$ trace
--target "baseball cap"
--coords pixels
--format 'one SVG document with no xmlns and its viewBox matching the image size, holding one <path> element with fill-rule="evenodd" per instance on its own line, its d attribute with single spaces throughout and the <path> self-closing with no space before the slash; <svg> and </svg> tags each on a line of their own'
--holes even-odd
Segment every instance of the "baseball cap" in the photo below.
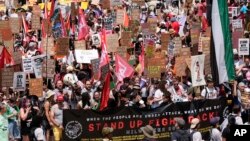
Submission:
<svg viewBox="0 0 250 141">
<path fill-rule="evenodd" d="M 58 95 L 60 96 L 57 96 L 57 102 L 63 102 L 64 101 L 64 97 L 62 95 Z"/>
<path fill-rule="evenodd" d="M 175 120 L 179 127 L 181 128 L 185 126 L 185 121 L 181 118 L 175 118 Z"/>
<path fill-rule="evenodd" d="M 210 123 L 211 125 L 215 125 L 219 122 L 220 118 L 221 117 L 214 117 L 210 119 Z"/>
<path fill-rule="evenodd" d="M 104 136 L 109 134 L 113 132 L 115 130 L 113 128 L 109 127 L 104 127 L 102 130 L 102 135 Z"/>
<path fill-rule="evenodd" d="M 193 129 L 200 123 L 200 120 L 197 118 L 193 118 L 191 122 L 191 124 L 190 128 Z"/>
</svg>

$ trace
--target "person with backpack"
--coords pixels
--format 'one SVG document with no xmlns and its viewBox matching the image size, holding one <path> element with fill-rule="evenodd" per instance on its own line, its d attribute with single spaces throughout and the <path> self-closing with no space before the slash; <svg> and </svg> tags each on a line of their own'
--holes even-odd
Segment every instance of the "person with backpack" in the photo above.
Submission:
<svg viewBox="0 0 250 141">
<path fill-rule="evenodd" d="M 188 141 L 190 140 L 190 136 L 188 135 L 190 135 L 188 131 L 184 129 L 185 125 L 185 121 L 181 118 L 175 118 L 175 126 L 176 130 L 172 133 L 171 137 L 171 141 Z"/>
<path fill-rule="evenodd" d="M 208 77 L 206 81 L 207 81 L 207 85 L 201 92 L 201 97 L 204 99 L 214 99 L 218 98 L 218 92 L 216 88 L 214 87 L 214 83 L 212 79 L 212 77 Z"/>
<path fill-rule="evenodd" d="M 210 130 L 210 141 L 222 141 L 222 134 L 220 130 L 219 129 L 218 130 L 219 126 L 220 117 L 214 117 L 210 119 L 210 123 L 212 127 Z"/>
<path fill-rule="evenodd" d="M 46 141 L 45 131 L 44 131 L 42 127 L 42 123 L 43 117 L 39 116 L 35 116 L 31 123 L 31 128 L 32 126 L 30 133 L 30 135 L 31 141 Z"/>
<path fill-rule="evenodd" d="M 190 140 L 193 141 L 203 141 L 201 132 L 198 131 L 198 130 L 200 127 L 200 120 L 198 118 L 194 118 L 191 120 L 190 133 Z"/>
<path fill-rule="evenodd" d="M 236 118 L 233 116 L 229 116 L 228 119 L 228 123 L 224 130 L 222 132 L 222 141 L 232 141 L 230 133 L 230 127 L 236 125 Z"/>
</svg>

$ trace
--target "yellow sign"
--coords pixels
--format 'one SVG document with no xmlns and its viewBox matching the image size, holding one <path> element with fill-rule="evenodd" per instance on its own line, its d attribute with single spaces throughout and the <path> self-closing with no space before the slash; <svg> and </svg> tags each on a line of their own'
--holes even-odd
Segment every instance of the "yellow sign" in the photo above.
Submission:
<svg viewBox="0 0 250 141">
<path fill-rule="evenodd" d="M 87 10 L 86 9 L 88 8 L 89 2 L 81 2 L 81 9 Z"/>
</svg>

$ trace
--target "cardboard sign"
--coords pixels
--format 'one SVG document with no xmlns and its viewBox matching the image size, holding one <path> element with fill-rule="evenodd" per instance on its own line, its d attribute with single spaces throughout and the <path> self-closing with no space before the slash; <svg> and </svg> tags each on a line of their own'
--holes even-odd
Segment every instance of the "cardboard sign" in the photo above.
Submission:
<svg viewBox="0 0 250 141">
<path fill-rule="evenodd" d="M 97 77 L 99 73 L 99 69 L 100 59 L 99 58 L 91 60 L 92 69 L 94 76 L 94 78 L 98 78 Z"/>
<path fill-rule="evenodd" d="M 184 62 L 185 58 L 186 57 L 181 56 L 180 57 L 176 57 L 175 59 L 175 63 L 176 67 L 175 65 L 176 69 L 176 76 L 186 76 L 186 70 L 185 72 L 187 65 L 185 61 Z"/>
<path fill-rule="evenodd" d="M 205 54 L 205 60 L 204 67 L 205 75 L 211 74 L 212 73 L 211 68 L 212 70 L 211 66 L 211 63 L 210 58 L 211 60 L 210 55 L 211 54 Z"/>
<path fill-rule="evenodd" d="M 19 18 L 10 18 L 9 22 L 10 24 L 12 34 L 13 33 L 19 33 L 20 29 L 20 27 Z"/>
<path fill-rule="evenodd" d="M 130 20 L 129 23 L 129 29 L 132 33 L 132 35 L 134 38 L 139 30 L 140 22 L 137 20 Z"/>
<path fill-rule="evenodd" d="M 12 87 L 13 85 L 13 78 L 14 74 L 14 70 L 11 66 L 11 68 L 5 68 L 1 69 L 1 74 L 0 72 L 1 80 L 1 87 Z"/>
<path fill-rule="evenodd" d="M 47 20 L 49 19 L 44 19 L 42 20 L 44 27 L 45 30 L 48 35 L 49 36 L 50 36 L 52 32 L 52 28 L 49 21 Z"/>
<path fill-rule="evenodd" d="M 36 95 L 38 97 L 42 97 L 43 95 L 43 79 L 42 78 L 38 78 L 36 79 L 30 79 L 29 82 L 29 94 L 32 95 Z"/>
<path fill-rule="evenodd" d="M 116 34 L 111 34 L 106 36 L 107 50 L 109 52 L 116 52 L 117 47 L 119 47 L 118 39 L 118 35 Z"/>
<path fill-rule="evenodd" d="M 94 34 L 91 36 L 92 42 L 92 44 L 96 46 L 99 46 L 101 43 L 101 39 L 100 34 Z"/>
<path fill-rule="evenodd" d="M 184 47 L 186 48 L 181 48 L 181 56 L 191 56 L 190 48 L 188 47 Z"/>
<path fill-rule="evenodd" d="M 124 21 L 124 12 L 126 12 L 122 9 L 118 9 L 116 12 L 116 24 L 118 24 L 123 25 Z"/>
<path fill-rule="evenodd" d="M 20 64 L 22 64 L 22 54 L 19 52 L 13 52 L 13 57 L 15 65 Z"/>
<path fill-rule="evenodd" d="M 34 15 L 32 17 L 32 29 L 37 30 L 41 29 L 40 16 Z"/>
<path fill-rule="evenodd" d="M 45 55 L 37 55 L 39 56 L 34 56 L 30 59 L 32 59 L 32 67 L 33 67 L 36 78 L 42 78 L 42 73 L 43 61 L 45 57 Z"/>
<path fill-rule="evenodd" d="M 110 70 L 109 69 L 109 64 L 107 64 L 101 67 L 101 80 L 100 78 L 101 81 L 105 80 L 105 79 L 107 75 Z"/>
<path fill-rule="evenodd" d="M 47 56 L 51 56 L 55 55 L 55 51 L 53 50 L 55 50 L 54 45 L 54 38 L 53 37 L 50 37 L 46 38 L 42 38 L 42 46 L 45 54 L 49 55 Z"/>
<path fill-rule="evenodd" d="M 238 55 L 249 55 L 249 38 L 240 38 L 238 44 L 239 42 L 238 49 Z"/>
<path fill-rule="evenodd" d="M 111 4 L 110 0 L 102 0 L 101 2 L 103 10 L 104 9 L 110 9 Z"/>
<path fill-rule="evenodd" d="M 69 38 L 59 38 L 58 40 L 57 38 L 56 45 L 56 51 L 55 49 L 56 56 L 61 57 L 67 56 L 69 52 Z"/>
<path fill-rule="evenodd" d="M 25 91 L 26 89 L 26 74 L 23 72 L 16 72 L 15 71 L 14 76 L 13 80 L 14 78 L 13 83 L 13 89 L 16 91 Z"/>
<path fill-rule="evenodd" d="M 142 6 L 145 5 L 145 1 L 143 0 L 132 0 L 132 3 L 136 3 L 138 6 Z"/>
<path fill-rule="evenodd" d="M 123 5 L 122 1 L 120 0 L 111 0 L 111 5 L 112 7 L 116 6 L 120 6 Z"/>
<path fill-rule="evenodd" d="M 23 72 L 28 73 L 33 73 L 32 61 L 31 58 L 23 58 L 22 60 L 22 64 Z"/>
<path fill-rule="evenodd" d="M 242 19 L 234 19 L 236 20 L 232 20 L 232 25 L 233 31 L 236 29 L 243 28 L 242 21 Z"/>
<path fill-rule="evenodd" d="M 154 44 L 151 42 L 150 41 L 147 45 L 146 50 L 146 57 L 148 58 L 152 58 L 154 55 L 155 49 L 154 48 Z"/>
<path fill-rule="evenodd" d="M 201 37 L 201 49 L 200 49 L 202 53 L 203 51 L 203 54 L 210 54 L 210 37 Z"/>
<path fill-rule="evenodd" d="M 41 13 L 41 9 L 39 5 L 33 5 L 32 9 L 32 13 L 35 15 L 40 17 Z"/>
<path fill-rule="evenodd" d="M 167 50 L 170 38 L 170 34 L 166 33 L 162 33 L 161 36 L 160 40 L 161 38 L 161 44 L 162 50 Z"/>
<path fill-rule="evenodd" d="M 86 50 L 86 44 L 85 40 L 81 40 L 79 41 L 75 41 L 74 43 L 75 51 L 77 49 L 78 50 L 82 49 L 80 50 Z"/>
<path fill-rule="evenodd" d="M 121 46 L 117 48 L 116 53 L 120 55 L 124 60 L 127 60 L 127 47 L 125 46 Z"/>
<path fill-rule="evenodd" d="M 55 60 L 53 59 L 44 59 L 43 64 L 42 71 L 44 79 L 45 78 L 54 78 L 55 72 Z"/>
<path fill-rule="evenodd" d="M 200 31 L 201 28 L 199 27 L 201 27 L 200 24 L 201 23 L 195 23 L 193 26 L 192 24 L 191 33 L 190 32 L 191 36 L 192 45 L 197 44 L 199 43 Z"/>
<path fill-rule="evenodd" d="M 147 74 L 149 78 L 160 78 L 161 76 L 161 66 L 157 63 L 158 61 L 158 59 L 148 59 L 147 62 L 148 60 L 147 71 L 148 74 Z"/>
<path fill-rule="evenodd" d="M 174 55 L 177 56 L 180 54 L 182 46 L 182 41 L 180 37 L 175 37 L 174 40 Z"/>
<path fill-rule="evenodd" d="M 238 43 L 239 39 L 243 37 L 243 30 L 237 30 L 233 32 L 232 33 L 232 40 L 233 48 L 238 49 Z"/>
<path fill-rule="evenodd" d="M 12 39 L 12 33 L 11 28 L 4 28 L 6 29 L 1 29 L 2 37 L 3 42 L 4 41 L 8 41 Z"/>
<path fill-rule="evenodd" d="M 132 32 L 130 31 L 123 31 L 121 34 L 121 38 L 120 43 L 121 41 L 121 46 L 130 46 L 131 44 Z"/>
<path fill-rule="evenodd" d="M 14 43 L 12 39 L 10 40 L 6 40 L 4 41 L 4 45 L 8 51 L 11 55 L 12 57 L 13 55 L 14 49 L 13 45 L 14 47 Z"/>
<path fill-rule="evenodd" d="M 111 16 L 107 17 L 106 16 L 103 20 L 104 24 L 104 28 L 107 30 L 113 30 L 113 20 Z"/>
<path fill-rule="evenodd" d="M 85 63 L 90 64 L 91 62 L 91 60 L 99 58 L 99 55 L 97 50 L 75 50 L 75 55 L 77 63 Z"/>
</svg>

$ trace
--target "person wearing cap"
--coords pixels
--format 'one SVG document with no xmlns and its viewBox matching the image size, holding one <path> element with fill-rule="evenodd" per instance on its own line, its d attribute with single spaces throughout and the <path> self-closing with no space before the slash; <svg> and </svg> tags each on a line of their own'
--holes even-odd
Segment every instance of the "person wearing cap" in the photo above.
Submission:
<svg viewBox="0 0 250 141">
<path fill-rule="evenodd" d="M 4 103 L 0 102 L 0 122 L 1 120 L 0 125 L 0 137 L 1 141 L 6 141 L 10 140 L 8 138 L 8 121 L 7 117 L 4 116 L 4 115 L 6 111 L 6 105 Z"/>
<path fill-rule="evenodd" d="M 114 130 L 112 127 L 103 127 L 102 132 L 103 137 L 102 141 L 112 141 L 113 139 L 112 138 L 113 134 L 112 134 Z"/>
<path fill-rule="evenodd" d="M 210 130 L 210 140 L 215 141 L 222 141 L 222 134 L 220 130 L 219 129 L 218 130 L 219 126 L 220 117 L 214 117 L 210 119 L 210 123 L 212 127 Z"/>
<path fill-rule="evenodd" d="M 63 95 L 58 95 L 56 100 L 56 104 L 55 104 L 51 107 L 50 116 L 51 123 L 53 124 L 52 127 L 54 135 L 54 140 L 56 141 L 60 141 L 62 138 L 63 122 L 63 109 L 68 109 L 68 107 L 66 103 L 65 104 Z"/>
<path fill-rule="evenodd" d="M 216 99 L 218 96 L 218 92 L 216 88 L 214 87 L 214 83 L 212 77 L 210 76 L 208 77 L 207 78 L 207 86 L 203 89 L 201 93 L 201 97 L 204 99 Z"/>
<path fill-rule="evenodd" d="M 157 141 L 157 138 L 155 129 L 150 125 L 147 125 L 140 128 L 140 129 L 142 132 L 144 136 L 142 140 L 140 141 Z"/>
<path fill-rule="evenodd" d="M 184 119 L 180 118 L 176 118 L 174 119 L 175 121 L 175 129 L 176 129 L 171 135 L 171 141 L 177 141 L 182 140 L 186 139 L 184 140 L 188 140 L 190 139 L 189 135 L 190 135 L 187 129 L 186 131 L 184 128 L 186 123 L 185 123 Z"/>
<path fill-rule="evenodd" d="M 191 141 L 204 141 L 202 139 L 202 135 L 200 131 L 197 130 L 200 128 L 200 120 L 198 118 L 194 118 L 191 120 L 190 131 L 190 135 Z"/>
<path fill-rule="evenodd" d="M 53 104 L 55 92 L 51 90 L 48 90 L 46 93 L 44 105 L 45 117 L 43 117 L 46 124 L 46 126 L 44 127 L 46 131 L 46 140 L 49 140 L 50 136 L 50 131 L 53 125 L 53 124 L 50 118 L 50 109 L 52 106 L 52 102 Z"/>
</svg>

